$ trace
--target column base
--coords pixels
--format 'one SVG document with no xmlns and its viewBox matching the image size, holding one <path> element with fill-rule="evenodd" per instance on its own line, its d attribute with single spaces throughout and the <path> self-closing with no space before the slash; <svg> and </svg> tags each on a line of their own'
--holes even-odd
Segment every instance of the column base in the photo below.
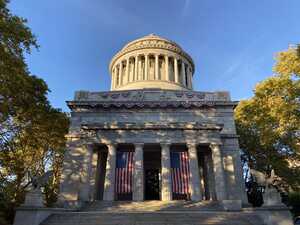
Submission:
<svg viewBox="0 0 300 225">
<path fill-rule="evenodd" d="M 224 210 L 229 211 L 240 211 L 242 208 L 242 201 L 240 200 L 221 200 L 220 202 L 222 203 Z"/>
</svg>

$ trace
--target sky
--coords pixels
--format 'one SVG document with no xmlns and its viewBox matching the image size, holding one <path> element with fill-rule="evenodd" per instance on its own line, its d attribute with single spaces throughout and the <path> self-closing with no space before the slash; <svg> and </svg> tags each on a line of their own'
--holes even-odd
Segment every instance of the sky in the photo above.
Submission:
<svg viewBox="0 0 300 225">
<path fill-rule="evenodd" d="M 273 74 L 272 70 L 277 52 L 287 49 L 289 45 L 300 43 L 300 0 L 294 0 L 127 0 L 62 0 L 58 1 L 50 0 L 11 0 L 9 7 L 13 14 L 24 17 L 28 20 L 28 25 L 37 38 L 40 48 L 26 57 L 30 72 L 44 79 L 50 88 L 49 99 L 52 105 L 65 111 L 69 111 L 65 101 L 73 99 L 75 90 L 100 91 L 108 91 L 110 87 L 110 77 L 108 67 L 111 58 L 128 42 L 146 35 L 153 33 L 174 41 L 190 54 L 194 61 L 196 69 L 193 80 L 194 90 L 199 91 L 230 91 L 233 100 L 239 100 L 251 97 L 256 84 Z"/>
</svg>

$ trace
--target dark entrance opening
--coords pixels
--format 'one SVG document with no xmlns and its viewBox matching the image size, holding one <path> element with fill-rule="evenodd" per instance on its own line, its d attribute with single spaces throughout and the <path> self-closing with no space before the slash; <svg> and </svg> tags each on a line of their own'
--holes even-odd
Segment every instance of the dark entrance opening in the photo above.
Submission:
<svg viewBox="0 0 300 225">
<path fill-rule="evenodd" d="M 198 158 L 199 171 L 201 182 L 201 187 L 203 191 L 203 198 L 206 200 L 216 200 L 216 195 L 214 187 L 215 187 L 214 173 L 213 170 L 212 156 L 211 151 L 209 147 L 204 145 L 200 145 L 197 152 Z"/>
<path fill-rule="evenodd" d="M 160 186 L 159 173 L 159 169 L 147 169 L 145 172 L 145 200 L 159 200 L 160 198 Z"/>
<path fill-rule="evenodd" d="M 144 148 L 144 199 L 147 200 L 160 200 L 161 191 L 161 150 L 159 145 L 145 145 Z"/>
<path fill-rule="evenodd" d="M 106 171 L 106 164 L 108 152 L 107 154 L 107 148 L 106 148 L 102 146 L 98 149 L 97 155 L 98 154 L 97 159 L 95 183 L 95 199 L 98 200 L 103 200 L 104 186 L 105 177 Z"/>
</svg>

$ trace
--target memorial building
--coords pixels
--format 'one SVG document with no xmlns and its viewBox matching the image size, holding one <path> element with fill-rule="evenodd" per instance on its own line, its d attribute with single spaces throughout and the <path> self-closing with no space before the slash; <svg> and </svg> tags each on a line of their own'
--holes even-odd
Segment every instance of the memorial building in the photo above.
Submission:
<svg viewBox="0 0 300 225">
<path fill-rule="evenodd" d="M 111 78 L 111 91 L 101 92 L 77 91 L 74 100 L 67 102 L 71 112 L 71 124 L 69 133 L 67 137 L 67 146 L 60 189 L 60 199 L 66 203 L 73 204 L 97 200 L 116 201 L 124 200 L 131 201 L 158 200 L 164 201 L 177 200 L 208 201 L 221 201 L 239 205 L 246 201 L 240 157 L 240 151 L 233 116 L 233 110 L 237 103 L 231 100 L 228 92 L 201 92 L 193 90 L 193 81 L 195 66 L 192 59 L 178 44 L 154 34 L 151 34 L 126 44 L 112 59 L 109 66 Z"/>
<path fill-rule="evenodd" d="M 42 191 L 36 188 L 28 192 L 24 204 L 17 209 L 14 225 L 155 225 L 223 225 L 227 224 L 246 225 L 292 225 L 291 213 L 281 202 L 277 191 L 273 189 L 265 194 L 267 200 L 261 208 L 257 209 L 248 204 L 244 185 L 239 145 L 234 122 L 234 109 L 237 103 L 231 100 L 229 93 L 224 91 L 210 92 L 201 92 L 193 90 L 193 79 L 196 75 L 193 59 L 177 44 L 154 33 L 126 44 L 112 59 L 109 66 L 111 81 L 111 90 L 100 92 L 77 91 L 73 100 L 67 102 L 71 112 L 71 120 L 61 177 L 60 190 L 56 207 L 52 208 L 43 206 Z"/>
</svg>

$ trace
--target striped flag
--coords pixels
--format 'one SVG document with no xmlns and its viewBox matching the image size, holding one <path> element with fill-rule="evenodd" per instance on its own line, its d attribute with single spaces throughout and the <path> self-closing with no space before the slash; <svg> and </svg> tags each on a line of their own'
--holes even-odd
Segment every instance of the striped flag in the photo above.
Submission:
<svg viewBox="0 0 300 225">
<path fill-rule="evenodd" d="M 117 154 L 116 171 L 116 175 L 115 190 L 117 194 L 127 194 L 132 193 L 132 184 L 133 164 L 133 152 L 119 152 L 118 150 Z"/>
<path fill-rule="evenodd" d="M 172 191 L 174 194 L 185 195 L 188 199 L 189 197 L 189 178 L 190 180 L 189 171 L 189 162 L 188 153 L 189 152 L 186 151 L 182 152 L 171 152 L 171 167 L 172 187 Z"/>
</svg>

